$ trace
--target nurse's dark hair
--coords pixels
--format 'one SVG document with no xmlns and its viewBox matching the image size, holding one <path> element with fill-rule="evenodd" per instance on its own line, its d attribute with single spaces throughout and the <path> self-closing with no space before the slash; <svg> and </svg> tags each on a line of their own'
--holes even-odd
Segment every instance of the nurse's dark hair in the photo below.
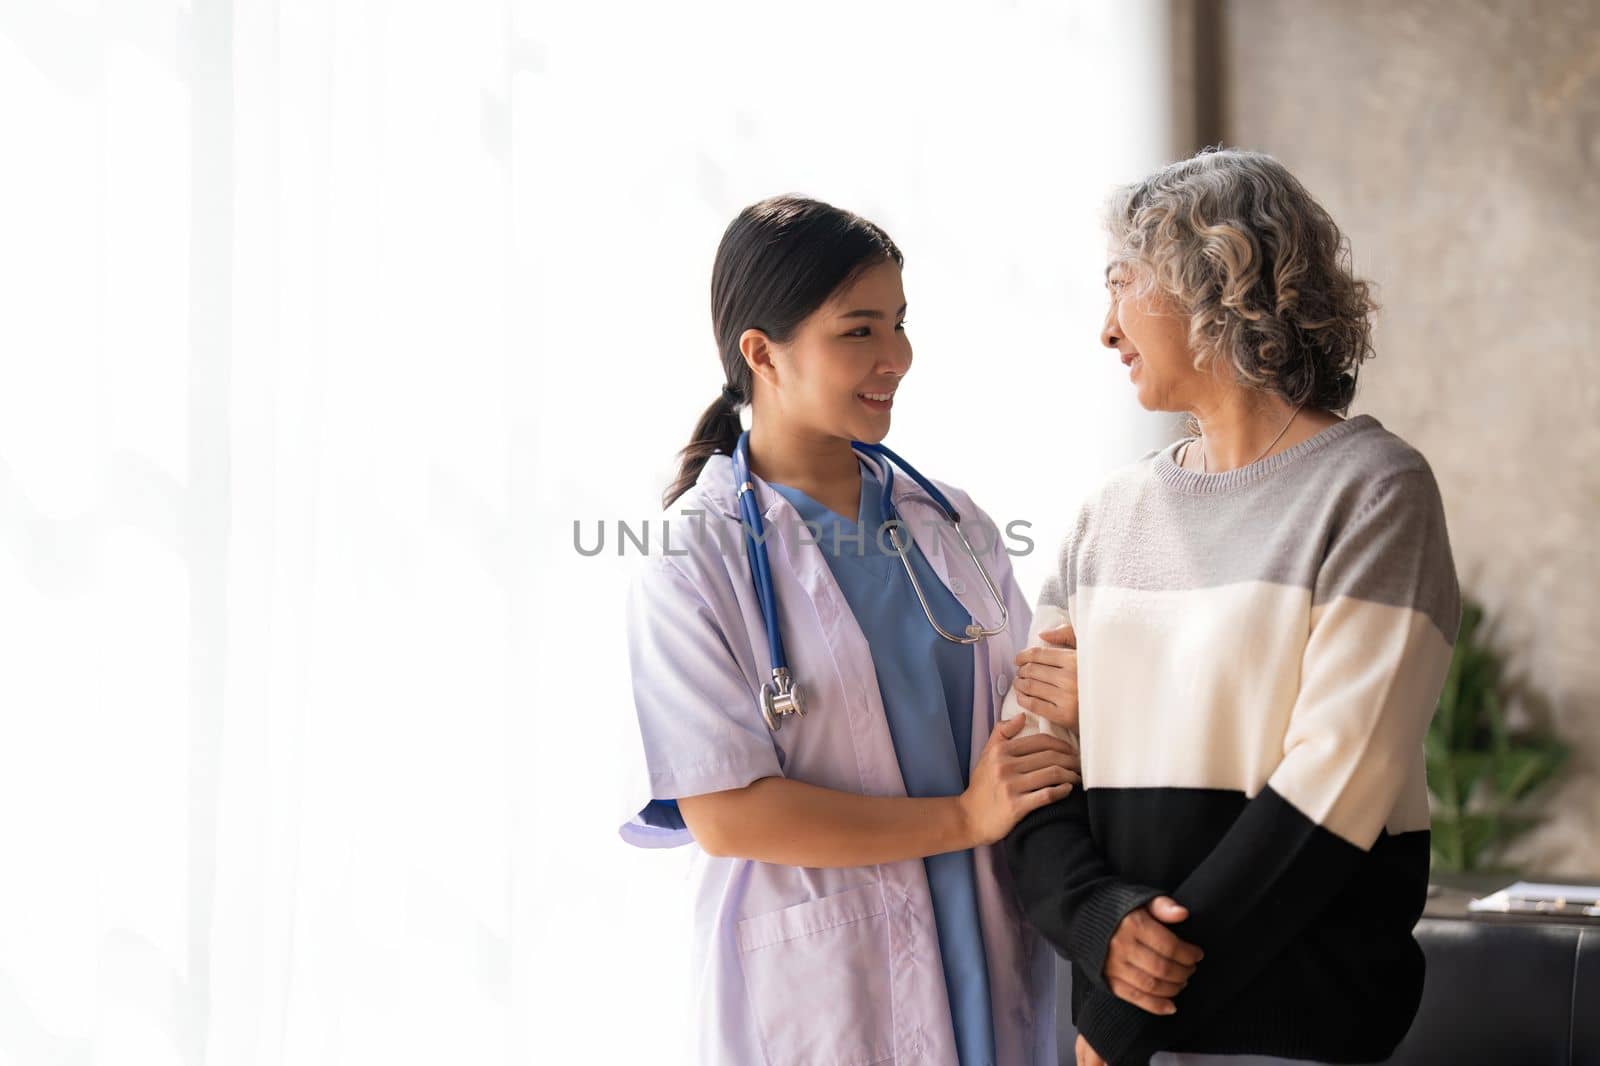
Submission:
<svg viewBox="0 0 1600 1066">
<path fill-rule="evenodd" d="M 715 453 L 732 454 L 742 430 L 738 409 L 753 399 L 753 376 L 741 353 L 740 339 L 746 330 L 758 329 L 774 342 L 787 342 L 801 322 L 864 270 L 887 260 L 902 266 L 903 254 L 881 227 L 850 212 L 813 199 L 790 195 L 767 198 L 742 210 L 724 232 L 715 259 L 711 282 L 711 312 L 725 383 L 721 393 L 701 415 L 688 444 L 681 450 L 678 475 L 663 495 L 667 507 L 693 486 L 708 459 Z"/>
</svg>

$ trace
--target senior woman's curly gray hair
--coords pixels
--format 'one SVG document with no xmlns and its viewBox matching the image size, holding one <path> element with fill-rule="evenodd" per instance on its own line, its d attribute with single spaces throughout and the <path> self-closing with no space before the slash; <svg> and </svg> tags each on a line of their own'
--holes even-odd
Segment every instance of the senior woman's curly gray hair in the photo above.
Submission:
<svg viewBox="0 0 1600 1066">
<path fill-rule="evenodd" d="M 1129 268 L 1135 293 L 1160 290 L 1191 318 L 1189 339 L 1197 370 L 1220 356 L 1243 385 L 1280 394 L 1288 402 L 1344 413 L 1353 401 L 1360 364 L 1372 356 L 1371 319 L 1376 307 L 1368 283 L 1352 275 L 1348 241 L 1328 214 L 1282 164 L 1266 154 L 1218 148 L 1175 163 L 1116 191 L 1106 206 L 1114 259 Z"/>
</svg>

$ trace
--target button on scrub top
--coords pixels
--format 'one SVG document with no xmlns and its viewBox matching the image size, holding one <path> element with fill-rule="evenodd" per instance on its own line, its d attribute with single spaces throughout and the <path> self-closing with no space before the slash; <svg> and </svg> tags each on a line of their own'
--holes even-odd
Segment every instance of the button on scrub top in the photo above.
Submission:
<svg viewBox="0 0 1600 1066">
<path fill-rule="evenodd" d="M 932 629 L 887 532 L 877 536 L 884 522 L 881 482 L 863 465 L 858 520 L 853 523 L 793 487 L 768 483 L 794 506 L 826 560 L 867 641 L 898 762 L 909 797 L 942 797 L 962 794 L 968 784 L 974 699 L 974 647 L 947 641 Z M 970 849 L 924 858 L 961 1066 L 994 1066 L 991 1001 Z M 948 632 L 961 634 L 972 619 L 912 544 L 909 557 L 933 614 Z"/>
</svg>

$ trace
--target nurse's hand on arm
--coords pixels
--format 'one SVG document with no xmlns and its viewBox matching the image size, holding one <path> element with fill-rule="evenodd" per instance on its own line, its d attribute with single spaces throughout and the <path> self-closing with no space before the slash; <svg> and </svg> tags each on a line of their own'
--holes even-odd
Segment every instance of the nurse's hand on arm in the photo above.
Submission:
<svg viewBox="0 0 1600 1066">
<path fill-rule="evenodd" d="M 1064 798 L 1080 780 L 1078 754 L 1066 741 L 1040 734 L 1017 738 L 1024 721 L 1020 716 L 998 724 L 983 749 L 965 792 L 959 796 L 928 798 L 862 796 L 780 777 L 765 777 L 743 788 L 678 799 L 679 810 L 696 840 L 708 854 L 814 868 L 873 865 L 967 849 L 1000 841 L 1025 814 Z"/>
<path fill-rule="evenodd" d="M 1071 624 L 1065 624 L 1038 634 L 1048 646 L 1027 648 L 1016 656 L 1014 662 L 1018 669 L 1014 687 L 1017 692 L 1017 702 L 1024 709 L 1075 734 L 1078 728 L 1078 701 L 1076 637 Z"/>
</svg>

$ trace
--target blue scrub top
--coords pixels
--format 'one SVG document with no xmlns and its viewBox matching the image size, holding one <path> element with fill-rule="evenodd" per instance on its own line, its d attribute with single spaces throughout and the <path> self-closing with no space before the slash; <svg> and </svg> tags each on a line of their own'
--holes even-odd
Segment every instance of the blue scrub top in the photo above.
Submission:
<svg viewBox="0 0 1600 1066">
<path fill-rule="evenodd" d="M 968 784 L 974 704 L 974 648 L 948 641 L 933 630 L 887 534 L 876 536 L 884 521 L 880 482 L 864 463 L 858 517 L 853 523 L 791 486 L 772 484 L 813 527 L 811 532 L 868 642 L 899 766 L 910 797 L 959 796 Z M 967 850 L 925 858 L 958 1052 L 961 1066 L 994 1066 L 991 1002 L 975 884 L 973 854 Z M 910 561 L 935 617 L 948 632 L 961 633 L 972 619 L 912 544 Z M 863 535 L 860 545 L 850 539 L 859 530 Z"/>
</svg>

